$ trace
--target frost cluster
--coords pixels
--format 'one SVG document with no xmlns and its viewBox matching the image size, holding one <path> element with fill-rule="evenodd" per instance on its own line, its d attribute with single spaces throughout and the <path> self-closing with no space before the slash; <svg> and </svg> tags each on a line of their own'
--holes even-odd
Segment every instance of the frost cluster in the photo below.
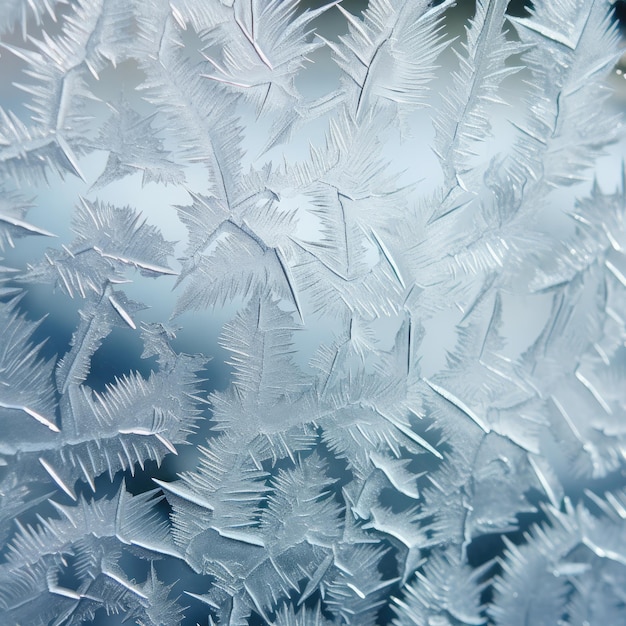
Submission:
<svg viewBox="0 0 626 626">
<path fill-rule="evenodd" d="M 462 35 L 455 39 L 444 26 L 454 9 L 453 0 L 371 0 L 361 13 L 340 0 L 308 9 L 298 0 L 2 0 L 0 7 L 0 67 L 6 92 L 0 118 L 0 334 L 0 621 L 5 626 L 54 626 L 86 624 L 285 626 L 619 625 L 626 622 L 626 181 L 609 190 L 594 181 L 600 156 L 623 132 L 606 83 L 622 51 L 609 0 L 536 0 L 524 17 L 507 14 L 507 0 L 478 0 Z M 199 347 L 220 316 L 228 315 L 213 354 L 186 354 L 177 339 L 186 323 L 195 324 Z M 162 288 L 174 285 L 175 302 L 159 321 L 137 297 Z M 45 207 L 60 203 L 72 207 L 71 238 L 55 231 Z M 117 375 L 95 376 L 101 352 L 118 337 Z M 209 358 L 226 351 L 226 384 L 212 384 Z M 65 303 L 68 342 L 54 341 L 59 299 Z M 57 245 L 18 257 L 23 236 L 42 241 Z M 325 36 L 319 26 L 331 18 L 343 34 Z"/>
</svg>

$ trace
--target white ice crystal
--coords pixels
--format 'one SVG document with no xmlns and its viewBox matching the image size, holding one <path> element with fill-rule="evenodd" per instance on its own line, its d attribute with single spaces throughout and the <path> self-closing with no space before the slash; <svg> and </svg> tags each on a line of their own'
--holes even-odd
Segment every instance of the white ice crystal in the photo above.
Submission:
<svg viewBox="0 0 626 626">
<path fill-rule="evenodd" d="M 622 50 L 611 0 L 535 0 L 522 17 L 504 0 L 372 0 L 362 3 L 291 0 L 4 0 L 0 5 L 0 67 L 7 94 L 0 97 L 0 279 L 0 622 L 9 626 L 101 624 L 271 626 L 617 625 L 626 622 L 626 394 L 626 175 L 608 187 L 595 181 L 605 149 L 622 139 L 622 122 L 607 87 Z M 470 8 L 465 30 L 454 38 L 454 18 Z"/>
</svg>

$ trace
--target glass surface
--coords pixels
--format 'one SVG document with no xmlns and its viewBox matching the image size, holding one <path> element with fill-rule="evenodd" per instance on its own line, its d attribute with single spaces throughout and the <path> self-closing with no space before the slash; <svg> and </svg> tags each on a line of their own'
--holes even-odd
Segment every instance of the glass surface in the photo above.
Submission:
<svg viewBox="0 0 626 626">
<path fill-rule="evenodd" d="M 625 3 L 600 0 L 469 1 L 381 0 L 336 2 L 283 0 L 3 0 L 0 14 L 0 624 L 39 626 L 83 624 L 324 626 L 577 625 L 626 623 L 626 395 L 626 245 L 623 111 L 626 88 L 619 23 Z"/>
</svg>

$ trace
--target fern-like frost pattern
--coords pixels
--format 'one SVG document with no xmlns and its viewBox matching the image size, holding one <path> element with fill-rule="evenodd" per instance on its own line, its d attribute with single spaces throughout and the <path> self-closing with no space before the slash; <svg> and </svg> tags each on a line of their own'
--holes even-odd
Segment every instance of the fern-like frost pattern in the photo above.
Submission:
<svg viewBox="0 0 626 626">
<path fill-rule="evenodd" d="M 269 626 L 589 625 L 626 623 L 626 395 L 626 172 L 607 186 L 596 181 L 601 156 L 624 137 L 609 81 L 622 50 L 610 0 L 538 0 L 519 18 L 505 0 L 476 0 L 461 36 L 452 36 L 453 0 L 368 0 L 360 10 L 340 0 L 308 8 L 302 0 L 5 0 L 0 11 L 0 63 L 17 76 L 0 108 L 0 412 L 0 616 L 1 624 L 43 626 L 94 624 Z M 49 225 L 47 186 L 62 190 L 72 236 Z M 97 376 L 103 355 L 115 343 L 120 362 Z M 67 342 L 54 337 L 59 301 L 64 305 Z M 186 324 L 195 324 L 193 349 L 182 348 Z M 222 355 L 228 381 L 211 380 Z M 156 303 L 170 311 L 157 320 L 147 305 Z M 221 324 L 217 344 L 203 337 Z M 332 18 L 340 34 L 323 29 Z"/>
</svg>

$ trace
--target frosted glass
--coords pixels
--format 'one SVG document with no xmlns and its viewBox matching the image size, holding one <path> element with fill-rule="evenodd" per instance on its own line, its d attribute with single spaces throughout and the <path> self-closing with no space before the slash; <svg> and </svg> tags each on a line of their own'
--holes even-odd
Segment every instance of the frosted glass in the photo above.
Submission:
<svg viewBox="0 0 626 626">
<path fill-rule="evenodd" d="M 408 0 L 327 3 L 292 0 L 5 0 L 0 11 L 0 255 L 0 624 L 30 626 L 95 624 L 273 626 L 618 625 L 626 622 L 626 324 L 626 236 L 622 114 L 611 90 L 622 45 L 609 0 L 535 0 L 526 12 L 504 0 L 467 2 Z"/>
</svg>

